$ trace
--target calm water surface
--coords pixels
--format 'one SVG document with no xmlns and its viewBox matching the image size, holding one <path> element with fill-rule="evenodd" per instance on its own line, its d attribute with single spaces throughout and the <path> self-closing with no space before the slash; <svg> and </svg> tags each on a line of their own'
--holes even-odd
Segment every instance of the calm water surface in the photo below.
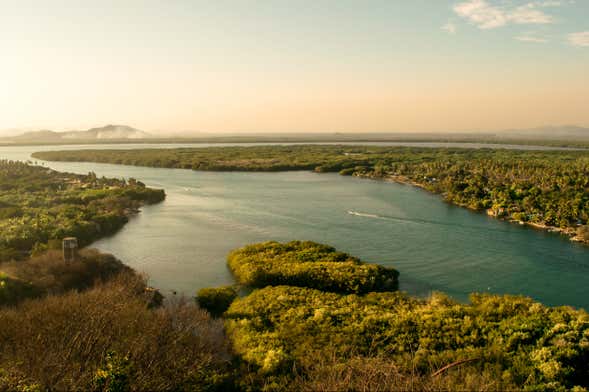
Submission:
<svg viewBox="0 0 589 392">
<path fill-rule="evenodd" d="M 149 275 L 153 285 L 167 292 L 173 289 L 190 295 L 199 288 L 233 283 L 232 278 L 226 267 L 225 256 L 232 249 L 257 241 L 305 239 L 326 243 L 371 262 L 394 267 L 400 271 L 401 288 L 412 294 L 426 295 L 433 290 L 443 291 L 463 301 L 472 291 L 529 295 L 551 306 L 564 304 L 589 308 L 589 248 L 572 243 L 560 236 L 506 223 L 444 203 L 439 197 L 407 185 L 308 172 L 266 173 L 240 173 L 196 172 L 188 170 L 147 168 L 107 164 L 50 162 L 44 164 L 57 170 L 81 173 L 93 172 L 110 177 L 134 177 L 151 186 L 165 188 L 167 195 L 166 202 L 145 208 L 114 236 L 95 242 L 94 247 L 114 254 L 132 267 Z M 0 147 L 0 158 L 27 160 L 34 151 L 58 149 L 101 148 L 147 148 L 143 145 L 93 146 L 52 146 Z"/>
</svg>

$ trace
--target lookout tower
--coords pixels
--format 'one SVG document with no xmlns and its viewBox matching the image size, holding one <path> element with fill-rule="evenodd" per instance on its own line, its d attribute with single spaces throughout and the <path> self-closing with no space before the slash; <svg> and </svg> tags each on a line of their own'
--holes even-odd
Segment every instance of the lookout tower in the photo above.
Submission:
<svg viewBox="0 0 589 392">
<path fill-rule="evenodd" d="M 63 239 L 63 259 L 66 264 L 71 262 L 75 260 L 77 256 L 78 242 L 76 237 L 68 237 Z"/>
</svg>

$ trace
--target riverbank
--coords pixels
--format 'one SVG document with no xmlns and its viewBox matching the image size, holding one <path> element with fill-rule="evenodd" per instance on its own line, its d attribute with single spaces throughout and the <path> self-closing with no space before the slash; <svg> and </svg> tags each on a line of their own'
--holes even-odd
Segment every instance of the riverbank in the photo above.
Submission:
<svg viewBox="0 0 589 392">
<path fill-rule="evenodd" d="M 589 224 L 589 196 L 586 190 L 589 185 L 586 174 L 589 169 L 589 153 L 585 151 L 538 151 L 492 150 L 359 146 L 298 145 L 294 146 L 267 146 L 165 149 L 47 151 L 34 153 L 33 157 L 52 161 L 109 163 L 206 171 L 234 171 L 265 172 L 311 170 L 319 173 L 334 172 L 362 177 L 387 178 L 420 187 L 443 196 L 449 203 L 477 211 L 485 211 L 492 216 L 547 231 L 559 232 L 578 242 L 589 243 L 589 237 L 579 228 Z"/>
<path fill-rule="evenodd" d="M 76 237 L 80 248 L 116 232 L 128 222 L 130 216 L 136 214 L 143 205 L 159 203 L 165 199 L 165 191 L 146 187 L 143 183 L 132 178 L 127 180 L 100 178 L 92 172 L 86 175 L 57 172 L 40 166 L 34 166 L 18 162 L 0 160 L 0 225 L 0 262 L 18 259 L 43 252 L 49 249 L 60 249 L 63 237 Z"/>
<path fill-rule="evenodd" d="M 546 231 L 552 233 L 558 233 L 566 237 L 571 241 L 589 246 L 589 238 L 584 238 L 582 235 L 578 234 L 578 229 L 570 227 L 568 228 L 561 228 L 547 225 L 542 223 L 528 222 L 519 220 L 506 216 L 499 216 L 493 209 L 479 210 L 466 205 L 455 204 L 450 202 L 452 204 L 461 207 L 469 209 L 475 212 L 480 212 L 494 218 L 523 226 L 527 226 L 539 230 Z M 438 194 L 427 187 L 427 184 L 417 182 L 407 177 L 399 175 L 387 175 L 380 177 L 369 174 L 358 174 L 357 177 L 370 179 L 373 180 L 380 180 L 389 181 L 401 184 L 413 186 L 424 190 L 431 193 Z M 441 193 L 442 198 L 445 196 Z"/>
</svg>

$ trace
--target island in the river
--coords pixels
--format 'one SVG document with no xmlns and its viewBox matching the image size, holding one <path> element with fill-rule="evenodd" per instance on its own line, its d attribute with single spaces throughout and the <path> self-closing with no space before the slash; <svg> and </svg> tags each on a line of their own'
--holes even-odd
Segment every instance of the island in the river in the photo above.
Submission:
<svg viewBox="0 0 589 392">
<path fill-rule="evenodd" d="M 278 171 L 311 170 L 318 172 L 337 172 L 341 174 L 408 183 L 442 195 L 448 202 L 520 224 L 561 233 L 578 242 L 589 243 L 589 151 L 547 151 L 472 149 L 313 145 L 297 145 L 285 146 L 273 146 L 108 150 L 47 151 L 34 153 L 32 157 L 52 161 L 78 161 L 213 171 Z"/>
</svg>

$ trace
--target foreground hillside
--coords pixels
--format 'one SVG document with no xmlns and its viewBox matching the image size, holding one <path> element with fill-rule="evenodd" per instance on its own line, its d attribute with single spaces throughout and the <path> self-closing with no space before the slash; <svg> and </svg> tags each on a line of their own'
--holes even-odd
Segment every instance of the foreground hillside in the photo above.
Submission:
<svg viewBox="0 0 589 392">
<path fill-rule="evenodd" d="M 19 305 L 0 309 L 0 391 L 90 390 L 107 391 L 223 390 L 228 383 L 229 365 L 231 358 L 220 321 L 213 320 L 193 303 L 177 301 L 165 306 L 157 306 L 143 279 L 132 271 L 122 272 L 88 286 L 62 292 L 57 290 L 51 295 L 30 300 L 20 301 Z"/>
<path fill-rule="evenodd" d="M 87 161 L 146 166 L 218 171 L 226 170 L 251 171 L 313 170 L 317 172 L 337 172 L 341 174 L 399 181 L 413 184 L 442 195 L 450 203 L 480 211 L 485 211 L 492 216 L 555 231 L 559 231 L 577 241 L 589 243 L 589 151 L 539 151 L 446 149 L 350 146 L 299 145 L 295 146 L 272 146 L 170 149 L 61 151 L 34 153 L 35 158 L 58 161 Z"/>
<path fill-rule="evenodd" d="M 277 282 L 266 281 L 269 285 L 239 299 L 234 288 L 205 289 L 199 292 L 197 302 L 221 318 L 214 319 L 192 301 L 168 299 L 163 305 L 139 276 L 109 256 L 83 252 L 80 263 L 68 266 L 50 253 L 8 266 L 18 276 L 34 272 L 47 289 L 33 299 L 26 299 L 27 292 L 15 292 L 20 297 L 10 305 L 0 303 L 0 390 L 94 390 L 98 391 L 189 390 L 324 390 L 433 390 L 587 390 L 589 377 L 589 314 L 567 307 L 549 308 L 524 297 L 473 295 L 470 304 L 460 304 L 439 293 L 428 299 L 417 299 L 395 291 L 368 292 L 360 295 L 309 288 L 298 282 L 298 286 L 276 285 L 284 274 L 276 274 Z M 311 273 L 307 281 L 316 288 L 338 276 L 338 263 L 346 263 L 346 258 L 314 257 L 330 247 L 308 242 L 294 242 L 286 244 L 265 243 L 232 252 L 232 264 L 248 264 L 256 257 L 275 266 L 283 264 L 282 256 L 301 274 L 314 269 L 310 264 L 320 263 L 327 272 L 316 281 Z M 254 275 L 266 267 L 253 265 Z M 95 273 L 96 281 L 86 278 L 91 270 Z"/>
</svg>

